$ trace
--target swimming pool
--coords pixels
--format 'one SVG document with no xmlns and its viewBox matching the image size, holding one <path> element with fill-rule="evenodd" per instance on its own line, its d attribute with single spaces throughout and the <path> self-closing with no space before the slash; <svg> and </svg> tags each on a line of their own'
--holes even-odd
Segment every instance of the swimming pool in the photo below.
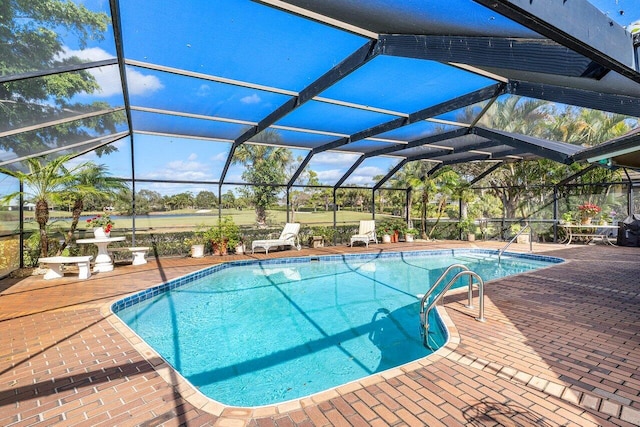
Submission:
<svg viewBox="0 0 640 427">
<path fill-rule="evenodd" d="M 119 317 L 199 390 L 216 401 L 235 406 L 258 406 L 278 403 L 312 394 L 425 357 L 433 351 L 422 346 L 418 317 L 420 297 L 448 266 L 460 262 L 478 273 L 485 281 L 542 267 L 562 261 L 557 258 L 522 255 L 504 256 L 498 266 L 496 251 L 472 250 L 446 250 L 396 253 L 292 258 L 283 260 L 233 262 L 214 266 L 115 302 L 111 308 Z M 434 349 L 446 343 L 446 330 L 433 310 L 430 323 L 434 325 L 430 343 Z"/>
</svg>

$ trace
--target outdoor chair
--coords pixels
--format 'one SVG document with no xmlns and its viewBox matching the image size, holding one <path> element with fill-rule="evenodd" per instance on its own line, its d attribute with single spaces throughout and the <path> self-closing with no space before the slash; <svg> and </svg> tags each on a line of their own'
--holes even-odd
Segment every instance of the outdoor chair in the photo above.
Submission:
<svg viewBox="0 0 640 427">
<path fill-rule="evenodd" d="M 252 253 L 254 253 L 256 248 L 261 247 L 265 249 L 266 254 L 268 254 L 270 248 L 287 246 L 294 247 L 300 251 L 301 247 L 298 236 L 300 228 L 300 223 L 287 223 L 284 228 L 278 239 L 274 239 L 256 240 L 252 242 Z"/>
<path fill-rule="evenodd" d="M 350 247 L 356 242 L 363 242 L 368 247 L 369 242 L 373 242 L 377 244 L 377 238 L 375 228 L 375 220 L 361 220 L 359 225 L 359 229 L 358 234 L 352 236 L 350 240 Z"/>
</svg>

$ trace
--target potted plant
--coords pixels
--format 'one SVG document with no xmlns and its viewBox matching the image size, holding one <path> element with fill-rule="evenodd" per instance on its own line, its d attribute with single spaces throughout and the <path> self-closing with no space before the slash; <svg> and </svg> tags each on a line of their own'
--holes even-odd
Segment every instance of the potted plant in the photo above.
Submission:
<svg viewBox="0 0 640 427">
<path fill-rule="evenodd" d="M 561 217 L 560 224 L 571 224 L 573 220 L 573 216 L 572 216 L 571 212 L 564 212 Z"/>
<path fill-rule="evenodd" d="M 597 205 L 587 202 L 577 207 L 580 212 L 582 224 L 590 224 L 594 216 L 601 212 L 601 208 Z"/>
<path fill-rule="evenodd" d="M 403 219 L 399 218 L 388 218 L 381 221 L 380 224 L 380 228 L 385 230 L 387 233 L 382 233 L 383 239 L 383 243 L 385 243 L 384 235 L 387 234 L 390 238 L 390 242 L 398 242 L 400 234 L 404 234 L 407 228 L 407 224 Z"/>
<path fill-rule="evenodd" d="M 518 235 L 522 229 L 522 225 L 519 223 L 513 223 L 510 228 L 512 235 L 517 235 L 516 239 L 516 243 L 521 244 L 528 244 L 530 241 L 530 235 L 527 231 L 527 233 L 520 234 Z"/>
<path fill-rule="evenodd" d="M 195 258 L 199 258 L 204 257 L 205 235 L 204 229 L 204 225 L 199 225 L 196 230 L 191 237 L 186 239 L 186 243 L 191 247 L 190 251 L 191 257 Z"/>
<path fill-rule="evenodd" d="M 239 255 L 245 254 L 244 253 L 245 251 L 244 238 L 243 236 L 239 236 L 237 243 L 235 245 L 235 253 Z"/>
<path fill-rule="evenodd" d="M 110 237 L 110 233 L 114 225 L 113 221 L 107 213 L 103 215 L 97 215 L 93 218 L 87 219 L 87 227 L 93 229 L 94 237 L 97 238 L 105 238 Z"/>
<path fill-rule="evenodd" d="M 376 227 L 376 235 L 381 236 L 382 242 L 383 243 L 391 243 L 391 234 L 390 236 L 391 231 L 389 226 L 386 223 L 382 222 Z"/>
<path fill-rule="evenodd" d="M 309 247 L 313 248 L 317 248 L 331 245 L 333 243 L 336 232 L 334 228 L 329 226 L 317 226 L 311 228 L 311 235 L 309 238 Z"/>
<path fill-rule="evenodd" d="M 405 241 L 409 243 L 412 242 L 414 242 L 415 236 L 419 234 L 419 230 L 411 228 L 409 229 L 407 229 L 404 233 L 405 237 Z"/>
<path fill-rule="evenodd" d="M 458 224 L 458 228 L 463 235 L 465 235 L 468 241 L 475 241 L 475 234 L 474 232 L 476 228 L 474 220 L 468 217 L 460 220 Z"/>
<path fill-rule="evenodd" d="M 226 216 L 219 219 L 217 224 L 209 228 L 205 233 L 205 238 L 211 242 L 213 253 L 215 255 L 227 255 L 229 247 L 236 248 L 240 240 L 239 229 L 230 216 Z"/>
</svg>

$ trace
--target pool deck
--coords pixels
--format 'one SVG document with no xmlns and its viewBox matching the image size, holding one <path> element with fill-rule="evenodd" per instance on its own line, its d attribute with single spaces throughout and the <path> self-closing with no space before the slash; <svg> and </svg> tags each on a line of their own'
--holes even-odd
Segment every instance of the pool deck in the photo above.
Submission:
<svg viewBox="0 0 640 427">
<path fill-rule="evenodd" d="M 534 253 L 562 257 L 567 263 L 491 282 L 486 287 L 486 323 L 473 320 L 477 312 L 465 308 L 466 291 L 446 295 L 444 305 L 453 337 L 447 346 L 433 356 L 321 394 L 277 406 L 254 408 L 234 408 L 212 403 L 192 390 L 160 359 L 138 342 L 134 335 L 123 333 L 118 321 L 105 313 L 109 303 L 142 289 L 225 260 L 337 253 L 367 252 L 365 248 L 332 247 L 274 252 L 268 255 L 192 258 L 162 258 L 142 266 L 118 265 L 113 272 L 95 274 L 88 280 L 77 280 L 77 275 L 46 281 L 39 277 L 0 280 L 0 426 L 58 425 L 63 426 L 267 426 L 463 426 L 521 425 L 552 426 L 640 426 L 640 249 L 600 245 L 571 245 L 535 244 Z M 500 248 L 503 242 L 419 242 L 369 246 L 368 252 L 471 247 Z M 528 245 L 511 245 L 514 251 L 526 252 Z"/>
</svg>

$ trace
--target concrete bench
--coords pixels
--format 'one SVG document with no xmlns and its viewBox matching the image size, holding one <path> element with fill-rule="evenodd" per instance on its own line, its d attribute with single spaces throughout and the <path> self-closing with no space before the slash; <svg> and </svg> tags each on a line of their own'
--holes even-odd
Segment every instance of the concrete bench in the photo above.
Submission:
<svg viewBox="0 0 640 427">
<path fill-rule="evenodd" d="M 118 247 L 114 248 L 108 248 L 109 252 L 130 252 L 133 256 L 132 265 L 141 265 L 147 263 L 146 257 L 147 253 L 150 248 L 148 247 Z"/>
<path fill-rule="evenodd" d="M 60 278 L 62 278 L 64 274 L 63 267 L 66 264 L 77 264 L 79 271 L 79 279 L 88 279 L 91 275 L 90 262 L 93 258 L 93 256 L 56 256 L 54 257 L 47 257 L 39 258 L 39 262 L 47 264 L 49 269 L 44 276 L 45 280 Z"/>
</svg>

